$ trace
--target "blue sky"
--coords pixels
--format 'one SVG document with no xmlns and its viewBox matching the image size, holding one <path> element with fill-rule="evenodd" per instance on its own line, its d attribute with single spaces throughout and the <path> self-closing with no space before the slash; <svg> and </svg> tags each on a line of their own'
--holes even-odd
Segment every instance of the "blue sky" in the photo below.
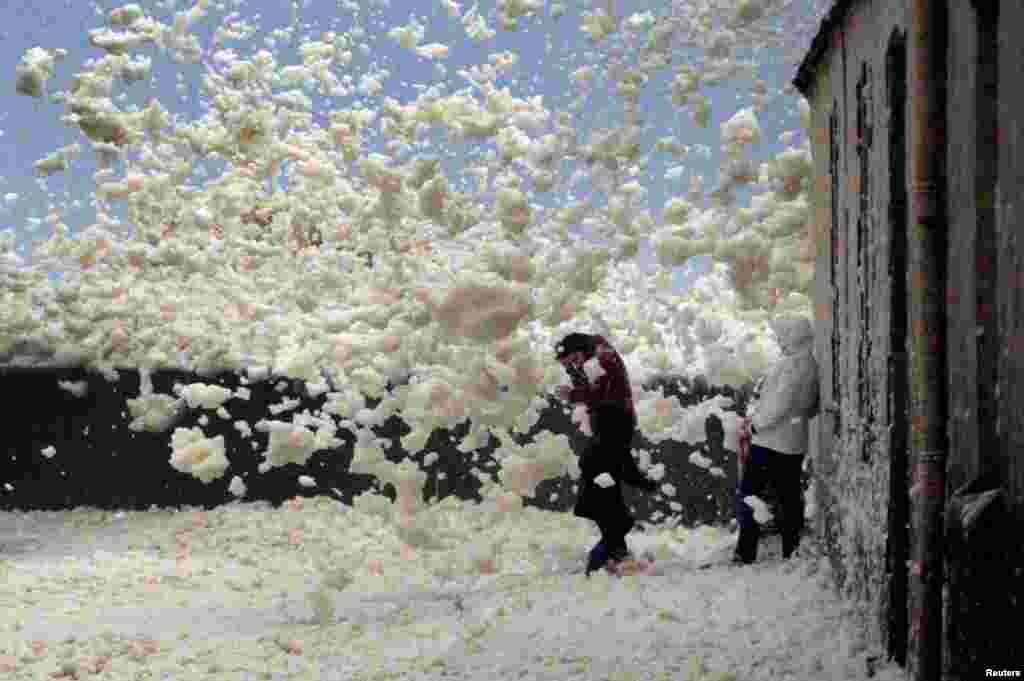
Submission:
<svg viewBox="0 0 1024 681">
<path fill-rule="evenodd" d="M 498 82 L 519 97 L 542 95 L 549 110 L 568 110 L 577 93 L 567 75 L 579 66 L 617 60 L 635 63 L 636 49 L 620 38 L 594 47 L 579 29 L 581 12 L 590 5 L 580 0 L 564 0 L 566 12 L 558 21 L 549 16 L 522 19 L 518 32 L 501 31 L 494 0 L 481 2 L 478 9 L 498 35 L 480 46 L 468 39 L 460 21 L 452 20 L 438 0 L 415 0 L 384 2 L 328 0 L 261 4 L 250 1 L 238 7 L 232 2 L 214 3 L 208 18 L 197 31 L 204 46 L 224 15 L 234 12 L 259 28 L 252 40 L 227 44 L 245 57 L 262 48 L 274 51 L 280 64 L 302 63 L 295 49 L 304 34 L 317 38 L 325 31 L 346 32 L 359 25 L 371 47 L 368 55 L 356 50 L 349 71 L 356 81 L 375 64 L 389 70 L 384 94 L 406 103 L 418 95 L 414 84 L 438 87 L 445 95 L 467 86 L 456 71 L 486 61 L 489 53 L 514 49 L 521 58 L 513 79 Z M 95 221 L 90 203 L 95 167 L 89 145 L 78 130 L 61 124 L 62 104 L 14 94 L 14 70 L 27 48 L 65 48 L 69 53 L 48 84 L 48 94 L 63 90 L 88 59 L 103 55 L 88 44 L 88 30 L 104 26 L 108 12 L 126 3 L 103 0 L 90 4 L 75 0 L 11 0 L 0 7 L 0 57 L 8 85 L 0 90 L 0 229 L 14 229 L 23 256 L 33 240 L 46 240 L 51 228 L 44 221 L 50 204 L 67 206 L 66 221 L 73 233 Z M 751 101 L 746 85 L 711 88 L 712 118 L 706 130 L 696 127 L 688 113 L 674 109 L 667 94 L 672 72 L 668 70 L 649 84 L 642 99 L 646 118 L 645 150 L 660 137 L 674 135 L 684 144 L 709 146 L 712 154 L 708 160 L 691 154 L 681 178 L 668 180 L 664 172 L 677 163 L 666 154 L 653 154 L 647 173 L 639 179 L 647 190 L 645 205 L 658 217 L 666 199 L 686 191 L 692 174 L 704 175 L 707 191 L 718 186 L 719 124 Z M 172 113 L 187 119 L 198 119 L 204 110 L 198 93 L 203 65 L 179 65 L 153 47 L 139 53 L 153 59 L 152 79 L 114 89 L 127 94 L 121 108 L 158 98 Z M 764 137 L 753 157 L 762 162 L 785 147 L 777 140 L 781 132 L 799 127 L 795 98 L 778 93 L 768 110 L 758 115 Z M 427 29 L 421 44 L 441 42 L 453 47 L 443 76 L 434 64 L 399 46 L 386 36 L 386 29 L 408 23 L 412 15 Z M 580 138 L 593 127 L 618 127 L 622 107 L 598 81 L 579 117 Z M 46 190 L 33 175 L 32 163 L 56 149 L 75 142 L 83 145 L 83 154 L 68 173 L 51 177 Z M 451 179 L 457 183 L 460 163 L 494 145 L 452 145 L 440 131 L 435 137 Z M 761 52 L 759 75 L 776 94 L 795 73 L 778 52 Z M 137 3 L 151 16 L 172 24 L 173 14 L 191 8 L 192 2 L 143 0 Z M 310 91 L 320 121 L 327 111 L 357 103 L 376 109 L 379 101 L 366 97 L 327 98 Z M 678 268 L 673 279 L 678 293 L 709 267 L 707 258 L 694 258 L 689 274 Z M 628 13 L 650 11 L 657 17 L 669 12 L 667 1 L 639 0 L 628 3 Z M 272 48 L 265 42 L 272 31 L 289 27 L 298 19 L 299 28 L 290 40 L 278 40 Z M 642 267 L 654 263 L 653 249 L 645 244 L 638 258 Z M 534 200 L 555 207 L 566 198 L 559 193 Z M 685 52 L 677 51 L 674 66 L 687 62 Z M 3 197 L 13 193 L 20 197 L 8 206 Z M 744 205 L 749 194 L 740 193 L 739 203 Z"/>
</svg>

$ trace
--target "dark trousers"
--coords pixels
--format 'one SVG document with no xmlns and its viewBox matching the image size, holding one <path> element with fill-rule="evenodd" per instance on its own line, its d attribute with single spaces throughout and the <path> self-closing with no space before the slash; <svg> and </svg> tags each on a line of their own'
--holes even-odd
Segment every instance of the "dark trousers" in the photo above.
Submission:
<svg viewBox="0 0 1024 681">
<path fill-rule="evenodd" d="M 628 556 L 628 547 L 624 539 L 630 528 L 623 529 L 622 523 L 611 524 L 599 521 L 598 525 L 601 532 L 601 539 L 590 552 L 586 572 L 587 577 L 592 572 L 599 570 L 604 567 L 612 559 L 620 560 Z"/>
<path fill-rule="evenodd" d="M 748 496 L 760 496 L 768 482 L 772 482 L 777 493 L 782 519 L 778 526 L 781 530 L 783 557 L 788 558 L 797 547 L 804 522 L 804 509 L 801 482 L 803 455 L 786 454 L 752 444 L 750 461 L 744 466 L 743 478 L 738 485 L 736 501 L 736 514 L 739 527 L 739 537 L 736 549 L 736 558 L 748 563 L 756 560 L 758 542 L 760 537 L 760 528 L 754 517 L 754 511 L 742 500 Z"/>
</svg>

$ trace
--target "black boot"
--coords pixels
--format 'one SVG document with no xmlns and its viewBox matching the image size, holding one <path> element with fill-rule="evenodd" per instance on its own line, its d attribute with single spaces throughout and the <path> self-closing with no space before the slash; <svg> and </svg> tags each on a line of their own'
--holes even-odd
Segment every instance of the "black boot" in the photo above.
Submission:
<svg viewBox="0 0 1024 681">
<path fill-rule="evenodd" d="M 754 527 L 750 528 L 741 528 L 733 558 L 733 563 L 750 564 L 756 561 L 759 539 L 759 528 Z"/>
<path fill-rule="evenodd" d="M 749 565 L 755 561 L 749 560 L 744 558 L 738 553 L 732 554 L 732 560 L 728 562 L 732 565 Z"/>
<path fill-rule="evenodd" d="M 782 558 L 789 559 L 798 548 L 800 542 L 802 531 L 802 527 L 792 528 L 786 527 L 782 534 Z"/>
<path fill-rule="evenodd" d="M 611 560 L 617 562 L 622 562 L 630 558 L 631 556 L 627 546 L 623 545 L 613 550 L 610 557 Z"/>
</svg>

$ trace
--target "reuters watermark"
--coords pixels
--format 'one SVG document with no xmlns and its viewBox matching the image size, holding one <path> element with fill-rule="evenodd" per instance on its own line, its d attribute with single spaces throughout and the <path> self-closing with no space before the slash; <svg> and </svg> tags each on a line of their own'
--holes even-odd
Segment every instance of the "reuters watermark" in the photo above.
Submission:
<svg viewBox="0 0 1024 681">
<path fill-rule="evenodd" d="M 998 669 L 985 668 L 985 678 L 1024 678 L 1024 674 L 1020 670 Z"/>
</svg>

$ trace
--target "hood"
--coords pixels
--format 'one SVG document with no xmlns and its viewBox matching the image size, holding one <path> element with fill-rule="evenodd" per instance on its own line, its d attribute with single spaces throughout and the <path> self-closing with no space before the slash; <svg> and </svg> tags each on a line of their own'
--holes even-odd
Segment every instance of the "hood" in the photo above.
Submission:
<svg viewBox="0 0 1024 681">
<path fill-rule="evenodd" d="M 769 324 L 775 334 L 783 354 L 791 355 L 813 344 L 814 332 L 811 322 L 806 317 L 778 318 Z"/>
</svg>

